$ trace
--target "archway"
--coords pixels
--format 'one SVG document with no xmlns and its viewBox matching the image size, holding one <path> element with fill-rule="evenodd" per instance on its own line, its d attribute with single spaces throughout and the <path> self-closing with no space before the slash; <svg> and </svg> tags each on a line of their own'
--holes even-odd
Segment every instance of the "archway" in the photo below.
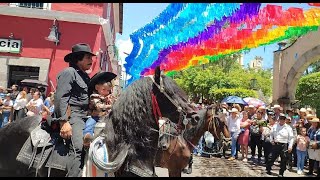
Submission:
<svg viewBox="0 0 320 180">
<path fill-rule="evenodd" d="M 295 95 L 297 87 L 299 80 L 303 74 L 306 69 L 313 63 L 319 60 L 320 58 L 320 45 L 317 46 L 303 54 L 296 62 L 290 70 L 287 77 L 286 82 L 287 90 L 289 99 L 292 101 L 295 100 Z"/>
<path fill-rule="evenodd" d="M 314 31 L 307 34 L 298 38 L 295 42 L 288 47 L 284 49 L 280 50 L 274 52 L 273 73 L 273 104 L 279 104 L 286 108 L 291 106 L 291 104 L 295 102 L 295 96 L 296 90 L 299 80 L 303 74 L 304 71 L 313 63 L 320 59 L 320 28 L 318 31 Z"/>
</svg>

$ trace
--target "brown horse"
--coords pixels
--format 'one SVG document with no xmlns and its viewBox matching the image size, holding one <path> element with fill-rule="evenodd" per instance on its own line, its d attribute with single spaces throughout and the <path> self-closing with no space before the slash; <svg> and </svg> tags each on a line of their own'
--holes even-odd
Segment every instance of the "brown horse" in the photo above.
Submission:
<svg viewBox="0 0 320 180">
<path fill-rule="evenodd" d="M 169 136 L 170 142 L 169 147 L 165 150 L 159 149 L 157 153 L 156 162 L 157 166 L 164 168 L 167 168 L 169 173 L 169 177 L 181 177 L 181 172 L 188 164 L 190 169 L 191 167 L 192 155 L 192 151 L 195 147 L 203 134 L 208 131 L 212 134 L 217 141 L 221 141 L 224 138 L 230 138 L 230 134 L 224 120 L 220 120 L 224 118 L 222 115 L 219 119 L 215 114 L 215 110 L 213 106 L 206 109 L 199 111 L 198 114 L 200 116 L 200 120 L 197 126 L 192 126 L 188 124 L 183 135 L 173 136 Z"/>
</svg>

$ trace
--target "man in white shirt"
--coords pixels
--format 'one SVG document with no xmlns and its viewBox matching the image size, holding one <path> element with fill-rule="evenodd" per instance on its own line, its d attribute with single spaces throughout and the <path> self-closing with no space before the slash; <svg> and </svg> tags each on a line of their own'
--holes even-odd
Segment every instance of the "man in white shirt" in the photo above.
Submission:
<svg viewBox="0 0 320 180">
<path fill-rule="evenodd" d="M 240 119 L 238 114 L 238 110 L 236 108 L 232 108 L 231 112 L 230 110 L 230 114 L 227 118 L 227 123 L 228 129 L 231 135 L 231 157 L 227 160 L 235 160 L 237 148 L 237 141 L 240 131 Z"/>
<path fill-rule="evenodd" d="M 280 164 L 279 177 L 283 177 L 283 174 L 286 169 L 287 155 L 288 152 L 291 153 L 294 139 L 293 137 L 293 133 L 292 129 L 289 125 L 285 123 L 286 117 L 283 113 L 279 113 L 279 122 L 272 127 L 270 136 L 270 140 L 272 144 L 272 155 L 268 162 L 266 167 L 267 173 L 267 174 L 271 175 L 271 168 L 275 161 L 279 156 L 280 154 L 281 160 Z"/>
</svg>

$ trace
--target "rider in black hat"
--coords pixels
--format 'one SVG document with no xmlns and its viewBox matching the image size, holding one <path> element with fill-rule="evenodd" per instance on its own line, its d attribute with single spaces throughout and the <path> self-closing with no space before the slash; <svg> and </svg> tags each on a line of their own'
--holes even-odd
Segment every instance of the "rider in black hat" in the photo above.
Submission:
<svg viewBox="0 0 320 180">
<path fill-rule="evenodd" d="M 68 142 L 70 146 L 70 153 L 67 167 L 69 177 L 77 177 L 81 176 L 83 164 L 81 157 L 83 150 L 83 143 L 82 136 L 88 109 L 89 96 L 88 95 L 88 85 L 91 79 L 85 71 L 90 69 L 92 62 L 92 56 L 96 55 L 92 53 L 89 45 L 81 43 L 82 44 L 77 44 L 72 47 L 72 52 L 68 54 L 64 57 L 64 61 L 69 63 L 69 67 L 60 72 L 57 78 L 57 90 L 55 96 L 55 107 L 54 116 L 59 120 L 60 126 L 60 136 Z"/>
<path fill-rule="evenodd" d="M 86 122 L 86 124 L 85 128 L 83 132 L 84 138 L 84 146 L 87 147 L 89 146 L 91 141 L 93 137 L 94 129 L 95 125 L 99 120 L 101 116 L 106 116 L 111 110 L 112 105 L 115 99 L 113 98 L 111 93 L 113 86 L 113 82 L 112 80 L 116 78 L 117 75 L 111 72 L 107 72 L 101 71 L 94 75 L 90 81 L 89 86 L 90 101 L 89 102 L 89 114 L 91 115 Z"/>
</svg>

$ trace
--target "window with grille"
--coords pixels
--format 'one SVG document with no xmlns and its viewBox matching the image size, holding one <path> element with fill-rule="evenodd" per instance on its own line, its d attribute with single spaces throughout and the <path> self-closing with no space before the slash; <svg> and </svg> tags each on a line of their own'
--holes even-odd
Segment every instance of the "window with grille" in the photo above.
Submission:
<svg viewBox="0 0 320 180">
<path fill-rule="evenodd" d="M 51 9 L 51 3 L 10 3 L 10 6 L 13 7 L 19 7 L 28 8 L 43 9 Z"/>
</svg>

